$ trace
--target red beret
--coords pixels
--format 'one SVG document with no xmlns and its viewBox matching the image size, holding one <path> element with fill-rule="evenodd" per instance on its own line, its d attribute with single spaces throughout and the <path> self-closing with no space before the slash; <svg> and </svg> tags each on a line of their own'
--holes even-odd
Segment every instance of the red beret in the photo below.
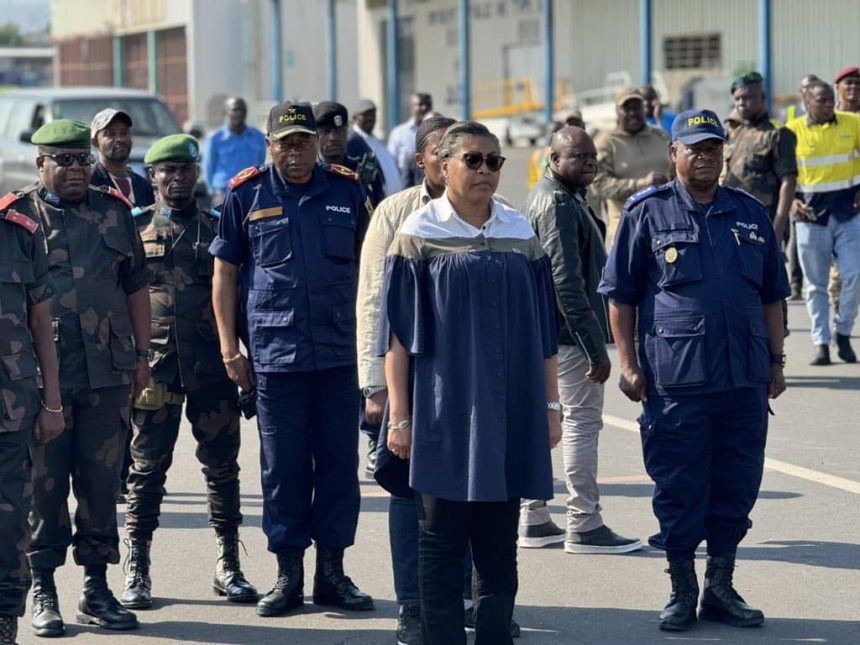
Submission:
<svg viewBox="0 0 860 645">
<path fill-rule="evenodd" d="M 838 84 L 841 81 L 847 77 L 856 76 L 860 76 L 860 67 L 856 66 L 849 66 L 844 68 L 838 72 L 834 79 L 834 83 Z"/>
</svg>

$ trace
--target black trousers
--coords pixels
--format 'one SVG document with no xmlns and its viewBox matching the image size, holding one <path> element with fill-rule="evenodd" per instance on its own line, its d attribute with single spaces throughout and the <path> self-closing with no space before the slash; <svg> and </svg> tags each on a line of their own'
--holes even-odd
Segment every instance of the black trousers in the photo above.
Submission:
<svg viewBox="0 0 860 645">
<path fill-rule="evenodd" d="M 423 632 L 426 645 L 465 645 L 464 611 L 462 601 L 463 559 L 470 548 L 474 565 L 473 586 L 473 600 L 476 619 L 476 645 L 511 645 L 510 625 L 518 585 L 516 551 L 519 499 L 511 499 L 505 502 L 456 502 L 416 492 L 419 518 L 419 585 Z"/>
</svg>

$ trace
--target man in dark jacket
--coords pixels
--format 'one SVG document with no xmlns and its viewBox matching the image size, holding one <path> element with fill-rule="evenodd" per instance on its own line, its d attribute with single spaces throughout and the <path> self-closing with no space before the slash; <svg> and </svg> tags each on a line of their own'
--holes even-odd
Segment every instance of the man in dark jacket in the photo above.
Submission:
<svg viewBox="0 0 860 645">
<path fill-rule="evenodd" d="M 606 260 L 604 242 L 605 226 L 585 200 L 586 187 L 593 181 L 597 168 L 597 152 L 594 144 L 585 131 L 577 127 L 564 127 L 552 137 L 549 166 L 543 177 L 529 194 L 524 211 L 551 261 L 557 306 L 561 319 L 559 335 L 559 387 L 563 416 L 563 458 L 568 492 L 566 536 L 551 520 L 544 501 L 523 499 L 520 516 L 519 543 L 520 547 L 538 547 L 563 541 L 568 553 L 625 553 L 641 548 L 640 540 L 618 535 L 603 523 L 597 479 L 598 436 L 601 429 L 604 387 L 611 368 L 606 346 L 610 338 L 605 300 L 596 292 Z"/>
<path fill-rule="evenodd" d="M 99 151 L 98 161 L 93 166 L 90 182 L 95 186 L 105 186 L 119 190 L 132 205 L 142 209 L 153 204 L 155 200 L 152 185 L 149 179 L 132 171 L 128 163 L 133 144 L 131 131 L 133 123 L 130 116 L 125 112 L 108 107 L 94 116 L 91 126 L 91 142 Z"/>
</svg>

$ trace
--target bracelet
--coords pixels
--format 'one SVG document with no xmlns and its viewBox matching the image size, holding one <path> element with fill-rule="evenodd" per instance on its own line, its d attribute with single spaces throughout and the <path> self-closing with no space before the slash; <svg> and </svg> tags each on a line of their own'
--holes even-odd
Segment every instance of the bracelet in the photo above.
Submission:
<svg viewBox="0 0 860 645">
<path fill-rule="evenodd" d="M 43 403 L 43 409 L 50 413 L 62 413 L 64 409 L 62 405 L 57 409 L 50 408 L 47 404 Z"/>
<path fill-rule="evenodd" d="M 395 424 L 389 423 L 387 428 L 390 430 L 404 430 L 412 425 L 411 419 L 406 419 Z"/>
<path fill-rule="evenodd" d="M 241 352 L 240 352 L 235 355 L 235 356 L 228 358 L 222 358 L 223 363 L 226 365 L 231 363 L 237 360 L 243 356 Z"/>
</svg>

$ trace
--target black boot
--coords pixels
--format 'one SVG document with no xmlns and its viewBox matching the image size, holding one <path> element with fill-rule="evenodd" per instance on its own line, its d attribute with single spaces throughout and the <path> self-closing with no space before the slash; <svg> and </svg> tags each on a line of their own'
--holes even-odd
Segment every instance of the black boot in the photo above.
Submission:
<svg viewBox="0 0 860 645">
<path fill-rule="evenodd" d="M 850 336 L 837 333 L 836 336 L 837 354 L 840 359 L 847 363 L 857 363 L 857 356 L 850 343 Z"/>
<path fill-rule="evenodd" d="M 126 630 L 138 628 L 138 622 L 135 614 L 131 612 L 120 604 L 109 589 L 106 578 L 106 565 L 92 565 L 85 567 L 84 585 L 83 592 L 78 605 L 77 621 L 81 624 L 94 624 L 108 630 Z"/>
<path fill-rule="evenodd" d="M 125 586 L 119 602 L 125 607 L 131 609 L 149 609 L 152 605 L 150 567 L 150 541 L 133 537 L 125 541 L 128 551 L 126 562 L 126 577 Z"/>
<path fill-rule="evenodd" d="M 669 631 L 682 631 L 690 628 L 696 621 L 696 607 L 699 590 L 693 559 L 669 560 L 669 568 L 665 571 L 670 574 L 672 589 L 669 601 L 659 617 L 659 629 Z"/>
<path fill-rule="evenodd" d="M 14 616 L 0 615 L 0 645 L 16 645 L 17 629 L 17 617 Z"/>
<path fill-rule="evenodd" d="M 831 364 L 830 354 L 828 344 L 816 345 L 816 352 L 810 364 L 814 366 L 822 366 Z"/>
<path fill-rule="evenodd" d="M 313 602 L 317 605 L 328 605 L 348 610 L 372 610 L 374 606 L 372 597 L 358 589 L 351 580 L 343 572 L 343 549 L 334 549 L 317 546 L 316 570 L 314 580 Z"/>
<path fill-rule="evenodd" d="M 53 637 L 62 635 L 65 631 L 63 620 L 60 613 L 53 569 L 32 569 L 33 589 L 32 630 L 35 635 L 45 637 Z"/>
<path fill-rule="evenodd" d="M 261 616 L 279 616 L 291 610 L 302 606 L 304 601 L 303 590 L 304 577 L 303 564 L 304 551 L 300 548 L 281 552 L 276 554 L 278 565 L 278 577 L 272 590 L 257 603 L 257 614 Z"/>
<path fill-rule="evenodd" d="M 226 597 L 229 602 L 244 603 L 256 602 L 259 596 L 256 588 L 247 581 L 240 567 L 239 556 L 239 537 L 237 531 L 216 534 L 217 550 L 217 558 L 213 586 L 215 593 Z"/>
<path fill-rule="evenodd" d="M 749 627 L 762 625 L 764 621 L 764 615 L 760 610 L 750 607 L 735 590 L 732 583 L 733 572 L 735 565 L 735 556 L 708 556 L 704 588 L 702 596 L 699 616 L 701 620 L 717 621 L 738 627 Z"/>
</svg>

